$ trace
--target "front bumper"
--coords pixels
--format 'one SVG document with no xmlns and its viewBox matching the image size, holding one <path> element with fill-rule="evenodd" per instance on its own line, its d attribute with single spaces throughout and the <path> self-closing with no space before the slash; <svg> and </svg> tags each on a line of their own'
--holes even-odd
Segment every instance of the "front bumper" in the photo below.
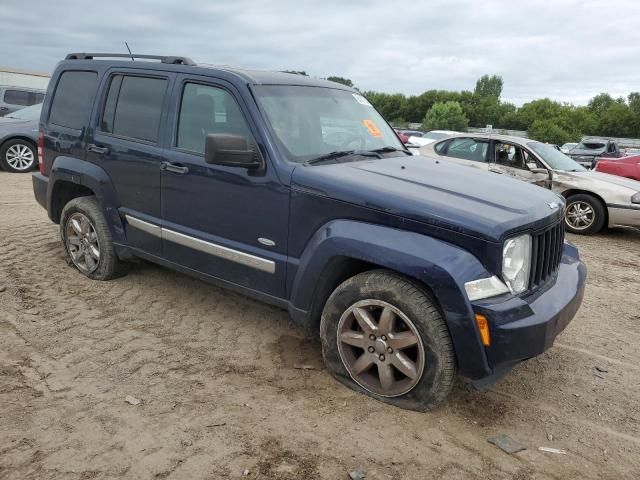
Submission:
<svg viewBox="0 0 640 480">
<path fill-rule="evenodd" d="M 552 346 L 556 337 L 562 332 L 575 315 L 581 305 L 585 287 L 587 272 L 586 266 L 580 261 L 577 249 L 565 242 L 562 260 L 556 277 L 539 290 L 527 296 L 519 297 L 511 297 L 505 300 L 491 299 L 474 302 L 473 306 L 475 313 L 485 315 L 489 322 L 491 345 L 485 349 L 489 365 L 497 376 L 520 361 L 539 355 Z"/>
<path fill-rule="evenodd" d="M 614 226 L 618 225 L 640 227 L 640 205 L 634 205 L 607 205 L 609 221 L 609 226 Z"/>
</svg>

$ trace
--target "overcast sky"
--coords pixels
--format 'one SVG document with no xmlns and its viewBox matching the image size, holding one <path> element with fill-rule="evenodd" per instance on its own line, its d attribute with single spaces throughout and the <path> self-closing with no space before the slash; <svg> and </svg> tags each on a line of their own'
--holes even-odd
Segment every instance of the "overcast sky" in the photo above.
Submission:
<svg viewBox="0 0 640 480">
<path fill-rule="evenodd" d="M 389 0 L 322 0 L 308 1 L 250 0 L 204 0 L 193 2 L 174 0 L 3 0 L 0 9 L 0 66 L 48 71 L 70 51 L 124 52 L 125 39 L 136 53 L 183 55 L 200 62 L 273 70 L 304 70 L 316 77 L 335 75 L 351 78 L 359 89 L 416 94 L 428 89 L 472 90 L 478 77 L 486 73 L 502 75 L 504 82 L 503 98 L 518 104 L 542 97 L 582 104 L 594 95 L 605 90 L 618 97 L 640 89 L 640 0 L 530 0 L 526 1 L 468 0 L 393 1 Z"/>
</svg>

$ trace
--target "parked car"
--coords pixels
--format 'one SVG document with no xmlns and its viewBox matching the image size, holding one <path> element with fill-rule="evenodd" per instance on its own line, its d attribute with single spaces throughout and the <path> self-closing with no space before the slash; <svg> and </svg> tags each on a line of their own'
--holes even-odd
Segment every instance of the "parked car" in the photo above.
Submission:
<svg viewBox="0 0 640 480">
<path fill-rule="evenodd" d="M 578 143 L 569 142 L 562 145 L 560 148 L 561 151 L 566 154 L 569 153 L 572 149 L 578 145 Z"/>
<path fill-rule="evenodd" d="M 407 144 L 409 140 L 409 136 L 408 136 L 402 131 L 396 131 L 397 134 L 403 144 Z"/>
<path fill-rule="evenodd" d="M 459 164 L 470 166 L 526 181 L 552 190 L 563 196 L 566 200 L 565 224 L 568 231 L 579 234 L 595 234 L 604 227 L 617 225 L 640 226 L 640 183 L 636 181 L 587 170 L 551 145 L 523 138 L 499 135 L 474 134 L 473 136 L 463 135 L 441 141 L 421 148 L 422 155 L 438 158 L 445 158 Z"/>
<path fill-rule="evenodd" d="M 420 131 L 416 130 L 402 130 L 402 133 L 408 136 L 409 137 L 413 136 L 416 137 L 421 137 L 423 136 L 425 132 Z"/>
<path fill-rule="evenodd" d="M 320 336 L 328 372 L 351 388 L 400 407 L 424 410 L 445 400 L 458 373 L 486 387 L 519 362 L 543 353 L 571 320 L 582 302 L 586 270 L 575 247 L 564 242 L 563 199 L 549 191 L 453 164 L 411 156 L 381 115 L 355 89 L 307 76 L 198 66 L 187 58 L 146 56 L 143 62 L 116 54 L 71 54 L 55 68 L 40 120 L 40 172 L 33 175 L 34 196 L 60 228 L 62 242 L 75 268 L 91 279 L 108 280 L 122 273 L 123 262 L 139 257 L 237 290 L 288 310 L 295 323 Z M 327 123 L 354 133 L 337 144 L 327 144 L 321 128 Z"/>
<path fill-rule="evenodd" d="M 628 178 L 640 181 L 640 155 L 636 155 L 613 159 L 599 159 L 596 164 L 594 170 L 601 172 Z"/>
<path fill-rule="evenodd" d="M 38 124 L 41 112 L 42 104 L 37 104 L 14 112 L 7 116 L 0 118 L 0 169 L 16 173 L 20 173 L 27 172 L 34 169 L 37 164 L 37 149 L 36 145 L 38 132 Z"/>
<path fill-rule="evenodd" d="M 421 137 L 409 137 L 409 143 L 421 147 L 429 144 L 446 137 L 460 133 L 460 132 L 444 130 L 434 130 L 423 134 Z"/>
<path fill-rule="evenodd" d="M 43 102 L 45 92 L 43 91 L 44 90 L 12 86 L 4 86 L 0 85 L 0 117 L 5 116 L 16 111 L 28 106 L 39 104 Z"/>
<path fill-rule="evenodd" d="M 584 137 L 581 142 L 570 151 L 568 155 L 579 164 L 588 169 L 592 169 L 595 165 L 597 159 L 602 157 L 615 158 L 623 156 L 618 144 L 614 140 L 603 138 L 598 138 Z"/>
</svg>

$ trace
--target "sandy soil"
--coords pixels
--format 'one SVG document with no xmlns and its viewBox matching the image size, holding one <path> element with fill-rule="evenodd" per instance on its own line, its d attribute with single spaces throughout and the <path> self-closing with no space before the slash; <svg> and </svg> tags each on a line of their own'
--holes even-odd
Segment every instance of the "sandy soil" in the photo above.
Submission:
<svg viewBox="0 0 640 480">
<path fill-rule="evenodd" d="M 427 414 L 399 410 L 348 390 L 323 371 L 319 343 L 303 340 L 301 332 L 289 325 L 286 313 L 150 264 L 134 265 L 127 277 L 104 283 L 88 280 L 66 264 L 56 227 L 32 198 L 30 176 L 0 172 L 0 291 L 0 365 L 0 479 L 187 478 L 343 479 L 354 467 L 367 471 L 366 479 L 427 478 L 468 479 L 615 479 L 640 477 L 640 231 L 620 228 L 592 238 L 574 237 L 591 272 L 584 305 L 573 322 L 547 353 L 517 367 L 506 379 L 484 394 L 470 391 L 460 381 L 445 407 Z M 487 442 L 489 435 L 505 432 L 528 447 L 524 452 L 509 456 Z M 539 445 L 567 450 L 567 455 L 538 452 Z M 128 394 L 142 401 L 138 406 L 124 402 Z"/>
</svg>

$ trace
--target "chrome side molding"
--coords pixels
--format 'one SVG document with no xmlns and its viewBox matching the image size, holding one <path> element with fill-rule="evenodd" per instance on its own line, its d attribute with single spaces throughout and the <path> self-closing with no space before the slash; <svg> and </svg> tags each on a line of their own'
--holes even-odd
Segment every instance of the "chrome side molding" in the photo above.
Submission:
<svg viewBox="0 0 640 480">
<path fill-rule="evenodd" d="M 133 227 L 152 235 L 192 249 L 236 263 L 243 265 L 268 273 L 275 274 L 276 265 L 274 261 L 253 255 L 200 239 L 158 226 L 131 216 L 125 213 L 125 218 L 128 224 Z"/>
</svg>

